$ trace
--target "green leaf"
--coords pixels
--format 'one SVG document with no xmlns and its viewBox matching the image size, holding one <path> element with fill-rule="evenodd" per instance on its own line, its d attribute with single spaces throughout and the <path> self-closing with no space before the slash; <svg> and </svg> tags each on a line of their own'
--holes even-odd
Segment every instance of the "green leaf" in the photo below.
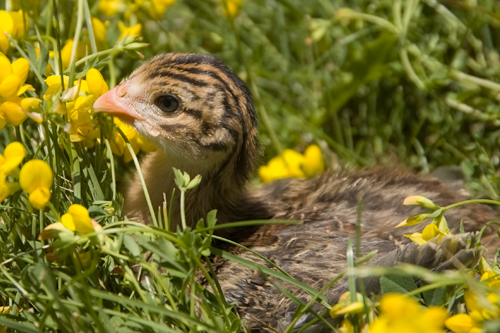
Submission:
<svg viewBox="0 0 500 333">
<path fill-rule="evenodd" d="M 134 257 L 138 257 L 141 255 L 141 251 L 139 247 L 132 236 L 125 234 L 123 239 L 123 243 L 124 245 L 130 252 Z"/>
<path fill-rule="evenodd" d="M 442 305 L 444 300 L 444 297 L 446 292 L 444 288 L 436 288 L 438 289 L 429 290 L 422 292 L 422 295 L 426 304 L 426 306 L 433 306 Z"/>
<path fill-rule="evenodd" d="M 400 293 L 404 294 L 417 288 L 417 287 L 412 276 L 408 275 L 394 275 L 385 275 L 380 278 L 380 282 L 381 288 L 383 294 L 392 293 Z"/>
<path fill-rule="evenodd" d="M 213 209 L 215 210 L 211 210 L 207 215 L 206 222 L 209 229 L 214 227 L 216 225 L 217 221 L 217 216 L 216 218 L 217 210 Z"/>
</svg>

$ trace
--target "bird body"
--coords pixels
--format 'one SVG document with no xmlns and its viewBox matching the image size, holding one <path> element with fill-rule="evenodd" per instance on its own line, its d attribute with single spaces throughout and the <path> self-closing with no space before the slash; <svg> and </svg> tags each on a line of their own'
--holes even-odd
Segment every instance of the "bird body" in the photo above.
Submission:
<svg viewBox="0 0 500 333">
<path fill-rule="evenodd" d="M 203 179 L 199 186 L 187 193 L 186 221 L 192 226 L 211 210 L 217 209 L 218 223 L 260 219 L 293 219 L 302 221 L 301 225 L 270 225 L 229 231 L 225 236 L 263 255 L 296 279 L 318 290 L 345 269 L 347 241 L 356 235 L 356 222 L 360 221 L 362 254 L 379 251 L 369 262 L 384 266 L 391 266 L 403 261 L 437 269 L 450 257 L 444 255 L 446 240 L 437 245 L 431 241 L 427 247 L 418 247 L 402 234 L 423 230 L 421 225 L 400 229 L 393 228 L 407 217 L 418 212 L 420 207 L 402 205 L 404 198 L 411 195 L 423 195 L 443 206 L 466 199 L 433 178 L 417 176 L 402 169 L 381 167 L 366 171 L 326 172 L 311 179 L 285 179 L 254 188 L 248 186 L 248 179 L 258 164 L 259 149 L 256 115 L 248 88 L 229 68 L 213 56 L 194 54 L 165 54 L 154 58 L 133 72 L 131 76 L 97 100 L 93 108 L 118 116 L 132 125 L 161 149 L 144 158 L 141 167 L 154 209 L 161 207 L 175 187 L 172 166 L 193 175 L 200 174 Z M 217 276 L 228 302 L 235 302 L 247 326 L 255 328 L 273 327 L 282 330 L 290 323 L 296 306 L 259 273 L 230 261 L 216 261 Z M 462 219 L 467 232 L 480 230 L 485 223 L 496 218 L 495 212 L 486 205 L 459 206 L 445 214 L 451 230 L 457 230 Z M 136 174 L 127 192 L 125 206 L 129 219 L 150 224 L 150 214 L 139 178 Z M 298 298 L 307 300 L 311 297 L 291 284 L 278 282 Z M 345 284 L 325 292 L 330 302 L 334 303 L 345 288 Z M 498 246 L 498 239 L 490 227 L 482 243 L 491 246 Z M 477 259 L 464 240 L 455 250 Z M 269 265 L 250 253 L 232 248 L 241 257 Z M 179 226 L 179 206 L 174 206 L 172 228 Z M 373 291 L 378 288 L 375 281 Z"/>
</svg>

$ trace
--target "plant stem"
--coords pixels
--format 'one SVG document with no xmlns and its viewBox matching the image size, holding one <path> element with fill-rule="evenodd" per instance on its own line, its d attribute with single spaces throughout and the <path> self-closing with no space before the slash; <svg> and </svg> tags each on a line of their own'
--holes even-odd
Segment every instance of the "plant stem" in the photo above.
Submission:
<svg viewBox="0 0 500 333">
<path fill-rule="evenodd" d="M 489 199 L 470 199 L 472 200 L 468 200 L 456 203 L 442 208 L 443 212 L 456 207 L 468 204 L 481 203 L 485 204 L 500 205 L 500 201 L 493 200 Z"/>
<path fill-rule="evenodd" d="M 186 190 L 184 188 L 180 188 L 181 193 L 180 194 L 180 205 L 181 221 L 183 230 L 185 230 L 187 226 L 186 224 L 185 209 L 185 194 Z"/>
</svg>

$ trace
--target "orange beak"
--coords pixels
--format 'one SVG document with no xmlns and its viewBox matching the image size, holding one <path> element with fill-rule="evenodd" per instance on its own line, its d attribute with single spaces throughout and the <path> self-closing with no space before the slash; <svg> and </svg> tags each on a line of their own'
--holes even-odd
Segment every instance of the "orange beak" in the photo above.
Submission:
<svg viewBox="0 0 500 333">
<path fill-rule="evenodd" d="M 97 99 L 93 105 L 95 112 L 105 112 L 113 116 L 119 117 L 121 119 L 131 124 L 133 124 L 136 119 L 139 119 L 138 115 L 134 112 L 132 108 L 126 103 L 127 99 L 125 96 L 125 87 L 119 85 L 102 95 Z"/>
</svg>

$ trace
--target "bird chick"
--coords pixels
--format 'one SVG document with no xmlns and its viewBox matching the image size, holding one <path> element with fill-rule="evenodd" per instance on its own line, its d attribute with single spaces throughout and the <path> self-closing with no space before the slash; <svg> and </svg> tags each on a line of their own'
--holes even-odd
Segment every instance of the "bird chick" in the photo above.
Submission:
<svg viewBox="0 0 500 333">
<path fill-rule="evenodd" d="M 174 185 L 172 167 L 186 171 L 192 175 L 201 174 L 203 179 L 198 187 L 188 192 L 186 214 L 187 222 L 192 225 L 212 209 L 217 209 L 219 223 L 268 218 L 302 220 L 302 225 L 268 225 L 232 234 L 232 238 L 272 261 L 296 279 L 319 290 L 347 267 L 345 255 L 348 240 L 356 235 L 360 198 L 363 202 L 361 220 L 361 255 L 377 250 L 370 263 L 391 267 L 399 262 L 407 262 L 434 269 L 451 266 L 445 264 L 455 255 L 463 263 L 478 261 L 478 252 L 470 247 L 472 235 L 466 235 L 455 241 L 431 242 L 420 248 L 402 235 L 422 230 L 422 225 L 402 229 L 394 229 L 403 219 L 418 212 L 418 207 L 402 206 L 404 198 L 411 195 L 424 195 L 442 206 L 466 199 L 433 178 L 418 176 L 397 168 L 378 168 L 366 171 L 327 172 L 312 179 L 285 179 L 252 189 L 246 185 L 258 162 L 259 148 L 256 115 L 248 88 L 229 68 L 213 56 L 196 54 L 163 54 L 155 57 L 133 72 L 130 77 L 95 101 L 94 108 L 122 118 L 160 148 L 144 158 L 141 168 L 155 209 L 161 206 L 165 194 L 169 197 Z M 221 260 L 216 265 L 217 276 L 228 302 L 235 302 L 246 324 L 253 328 L 273 327 L 279 330 L 286 328 L 292 320 L 296 306 L 277 289 L 258 273 L 233 262 Z M 496 213 L 486 205 L 460 206 L 446 214 L 450 228 L 456 231 L 462 219 L 467 232 L 480 230 L 486 222 L 496 218 Z M 146 223 L 151 220 L 139 179 L 136 175 L 126 195 L 125 212 L 130 219 Z M 274 281 L 306 303 L 312 298 L 295 285 Z M 492 248 L 500 245 L 492 227 L 488 228 L 481 243 Z M 346 285 L 325 292 L 331 304 L 335 303 Z M 172 226 L 178 225 L 179 207 L 174 208 Z M 257 260 L 250 252 L 240 252 L 240 256 L 249 260 Z M 374 293 L 379 286 L 375 283 L 366 283 Z M 301 319 L 296 323 L 297 328 L 306 321 Z M 310 309 L 321 313 L 319 305 Z"/>
<path fill-rule="evenodd" d="M 259 148 L 256 115 L 248 88 L 231 70 L 215 57 L 198 54 L 168 54 L 155 57 L 116 87 L 100 97 L 94 104 L 95 111 L 103 111 L 118 117 L 135 127 L 137 131 L 161 149 L 145 157 L 141 167 L 153 206 L 156 210 L 163 205 L 164 195 L 169 198 L 174 187 L 172 166 L 193 175 L 201 174 L 203 181 L 197 188 L 187 193 L 186 219 L 189 225 L 193 225 L 211 209 L 218 209 L 218 221 L 225 222 L 255 218 L 269 218 L 273 216 L 248 194 L 247 180 L 258 164 Z M 130 219 L 150 223 L 151 219 L 140 181 L 137 174 L 128 189 L 125 205 L 125 212 Z M 174 205 L 173 219 L 170 223 L 174 231 L 179 222 L 178 205 Z"/>
</svg>

